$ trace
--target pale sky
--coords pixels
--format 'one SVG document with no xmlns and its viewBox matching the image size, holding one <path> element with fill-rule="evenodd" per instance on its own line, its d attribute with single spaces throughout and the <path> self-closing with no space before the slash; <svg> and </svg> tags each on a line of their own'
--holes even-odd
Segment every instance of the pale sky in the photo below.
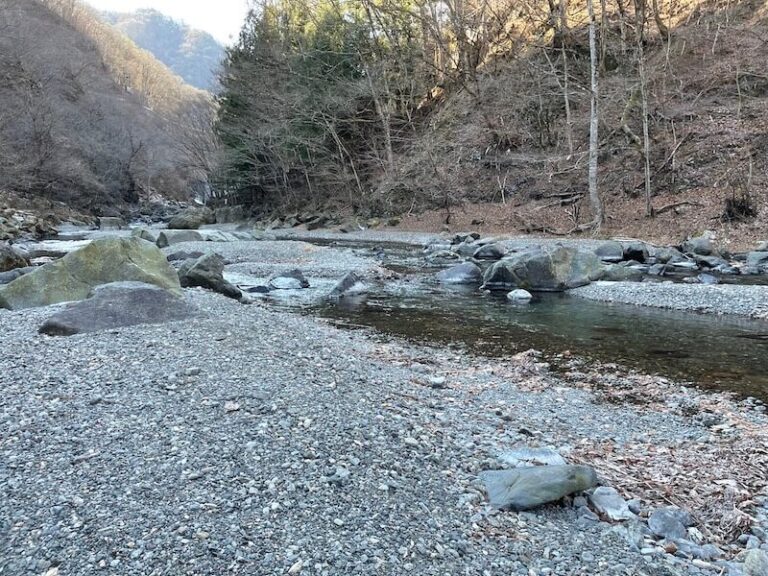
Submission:
<svg viewBox="0 0 768 576">
<path fill-rule="evenodd" d="M 130 12 L 143 8 L 152 8 L 173 18 L 184 22 L 194 28 L 206 31 L 223 43 L 230 44 L 236 40 L 247 13 L 248 0 L 86 0 L 88 4 L 99 10 L 119 12 Z"/>
</svg>

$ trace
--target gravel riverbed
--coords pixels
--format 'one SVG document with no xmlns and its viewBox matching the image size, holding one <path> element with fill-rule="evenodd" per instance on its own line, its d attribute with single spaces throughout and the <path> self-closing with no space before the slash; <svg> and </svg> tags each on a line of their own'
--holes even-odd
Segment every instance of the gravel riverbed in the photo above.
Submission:
<svg viewBox="0 0 768 576">
<path fill-rule="evenodd" d="M 555 575 L 644 575 L 719 574 L 729 565 L 678 558 L 645 541 L 635 525 L 602 523 L 564 502 L 527 513 L 497 512 L 488 507 L 478 473 L 499 467 L 499 454 L 518 446 L 553 446 L 569 461 L 594 464 L 599 475 L 629 497 L 643 497 L 645 508 L 666 503 L 646 494 L 628 493 L 598 454 L 626 455 L 626 478 L 633 476 L 632 461 L 650 449 L 658 466 L 678 452 L 701 453 L 703 466 L 729 448 L 735 437 L 713 435 L 711 424 L 693 417 L 694 407 L 717 399 L 718 411 L 743 414 L 732 426 L 745 442 L 755 430 L 766 430 L 765 416 L 729 399 L 682 388 L 662 379 L 590 375 L 583 366 L 565 378 L 555 375 L 533 353 L 493 362 L 456 351 L 389 340 L 368 331 L 343 331 L 322 321 L 256 302 L 248 306 L 199 289 L 186 289 L 185 298 L 201 310 L 200 318 L 172 324 L 139 326 L 68 337 L 47 337 L 36 332 L 51 310 L 0 311 L 0 376 L 3 392 L 0 403 L 0 572 L 3 576 L 292 574 Z M 215 248 L 238 266 L 256 262 L 293 266 L 299 257 L 306 276 L 329 280 L 353 267 L 375 269 L 375 261 L 328 249 L 309 249 L 298 257 L 295 243 L 215 244 Z M 646 405 L 601 401 L 587 382 L 593 380 L 604 390 L 650 385 L 666 399 Z M 735 553 L 721 542 L 728 558 Z"/>
</svg>

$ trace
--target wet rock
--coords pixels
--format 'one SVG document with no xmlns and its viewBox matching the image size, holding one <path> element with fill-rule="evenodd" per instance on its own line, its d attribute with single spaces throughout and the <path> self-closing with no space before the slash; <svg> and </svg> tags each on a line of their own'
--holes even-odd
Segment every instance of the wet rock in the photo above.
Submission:
<svg viewBox="0 0 768 576">
<path fill-rule="evenodd" d="M 0 244 L 0 272 L 7 272 L 15 269 L 28 267 L 30 264 L 28 259 L 14 247 L 8 244 Z"/>
<path fill-rule="evenodd" d="M 180 243 L 187 242 L 203 241 L 204 239 L 200 233 L 194 230 L 163 230 L 158 236 L 156 244 L 159 248 L 163 248 Z"/>
<path fill-rule="evenodd" d="M 648 520 L 648 525 L 654 535 L 672 540 L 683 540 L 687 538 L 687 533 L 686 526 L 692 525 L 692 519 L 689 513 L 679 508 L 670 506 L 657 509 L 650 516 Z"/>
<path fill-rule="evenodd" d="M 482 472 L 480 476 L 485 485 L 491 505 L 498 509 L 525 510 L 559 500 L 565 496 L 589 489 L 597 484 L 596 472 L 590 466 L 576 465 L 560 465 L 558 466 L 539 466 L 507 470 Z"/>
<path fill-rule="evenodd" d="M 177 294 L 181 294 L 178 276 L 159 249 L 148 242 L 133 238 L 109 238 L 96 240 L 88 245 L 15 280 L 0 288 L 0 307 L 15 309 L 27 308 L 85 299 L 94 287 L 103 284 L 122 281 L 135 281 L 153 284 Z"/>
<path fill-rule="evenodd" d="M 278 273 L 271 277 L 268 283 L 270 289 L 275 290 L 298 289 L 302 289 L 309 288 L 310 284 L 299 269 L 294 269 L 292 270 Z"/>
<path fill-rule="evenodd" d="M 339 299 L 345 297 L 362 295 L 367 292 L 367 287 L 363 279 L 356 272 L 352 271 L 345 275 L 329 293 L 329 298 L 334 299 Z"/>
<path fill-rule="evenodd" d="M 636 515 L 630 511 L 627 503 L 617 490 L 611 487 L 602 486 L 595 489 L 593 493 L 588 497 L 596 511 L 613 521 L 632 520 Z"/>
<path fill-rule="evenodd" d="M 471 262 L 464 262 L 441 271 L 436 275 L 437 281 L 444 284 L 475 284 L 479 285 L 482 281 L 482 270 L 475 264 Z"/>
<path fill-rule="evenodd" d="M 601 244 L 595 249 L 595 253 L 601 261 L 614 263 L 619 262 L 624 259 L 624 250 L 622 244 L 616 241 L 609 241 Z"/>
<path fill-rule="evenodd" d="M 522 289 L 515 289 L 506 294 L 507 299 L 514 302 L 529 302 L 532 298 L 532 294 L 526 290 Z"/>
<path fill-rule="evenodd" d="M 507 290 L 515 288 L 521 288 L 531 291 L 560 291 L 588 284 L 602 275 L 603 267 L 596 255 L 592 252 L 564 246 L 557 246 L 553 248 L 536 248 L 515 254 L 493 264 L 484 274 L 484 288 L 492 290 Z"/>
<path fill-rule="evenodd" d="M 616 282 L 637 282 L 641 281 L 644 275 L 642 271 L 633 267 L 616 264 L 610 264 L 605 267 L 603 275 L 601 279 L 605 281 Z"/>
<path fill-rule="evenodd" d="M 473 253 L 473 258 L 477 260 L 488 260 L 490 261 L 499 260 L 505 256 L 507 252 L 505 248 L 498 244 L 489 244 L 480 247 Z"/>
<path fill-rule="evenodd" d="M 117 282 L 96 287 L 86 299 L 73 304 L 49 318 L 39 329 L 40 333 L 59 336 L 64 336 L 143 324 L 156 324 L 187 319 L 195 315 L 196 309 L 188 304 L 181 298 L 157 286 L 136 282 Z"/>
</svg>

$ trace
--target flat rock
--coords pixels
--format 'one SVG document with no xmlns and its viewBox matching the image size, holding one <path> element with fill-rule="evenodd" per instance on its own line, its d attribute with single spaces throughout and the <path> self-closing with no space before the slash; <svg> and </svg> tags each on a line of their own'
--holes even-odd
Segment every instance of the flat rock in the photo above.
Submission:
<svg viewBox="0 0 768 576">
<path fill-rule="evenodd" d="M 572 493 L 583 491 L 595 486 L 597 482 L 597 475 L 592 467 L 580 465 L 559 465 L 557 466 L 539 466 L 496 471 L 487 471 L 480 474 L 486 488 L 491 506 L 499 509 L 526 510 L 559 500 Z"/>
<path fill-rule="evenodd" d="M 489 261 L 499 260 L 507 254 L 507 250 L 500 244 L 489 244 L 479 247 L 473 254 L 473 258 L 477 260 L 491 260 Z"/>
<path fill-rule="evenodd" d="M 118 282 L 100 286 L 94 289 L 88 298 L 71 305 L 50 317 L 39 329 L 40 333 L 59 336 L 66 336 L 81 333 L 98 331 L 142 324 L 156 324 L 187 319 L 195 315 L 196 309 L 177 296 L 162 288 L 149 284 L 137 282 Z"/>
<path fill-rule="evenodd" d="M 159 249 L 150 243 L 135 237 L 122 238 L 108 238 L 96 240 L 84 247 L 18 278 L 0 288 L 0 307 L 12 309 L 30 308 L 64 302 L 81 300 L 87 297 L 94 287 L 111 282 L 134 281 L 156 285 L 176 294 L 181 295 L 181 289 L 176 272 Z"/>
<path fill-rule="evenodd" d="M 158 236 L 156 243 L 159 248 L 163 248 L 180 243 L 202 241 L 204 240 L 202 234 L 195 230 L 163 230 Z"/>
<path fill-rule="evenodd" d="M 602 486 L 595 489 L 589 497 L 590 502 L 597 511 L 613 521 L 631 520 L 637 516 L 629 510 L 628 505 L 624 498 L 619 494 L 617 490 L 611 487 Z"/>
</svg>

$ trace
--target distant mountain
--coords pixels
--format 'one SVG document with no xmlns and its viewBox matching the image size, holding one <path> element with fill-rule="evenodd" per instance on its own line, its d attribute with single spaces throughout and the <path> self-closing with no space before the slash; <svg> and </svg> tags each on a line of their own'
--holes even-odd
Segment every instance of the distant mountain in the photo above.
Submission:
<svg viewBox="0 0 768 576">
<path fill-rule="evenodd" d="M 150 52 L 189 84 L 198 88 L 214 92 L 218 90 L 217 72 L 224 55 L 225 48 L 208 33 L 194 29 L 155 10 L 144 9 L 129 13 L 104 12 L 102 17 L 134 41 L 138 46 Z"/>
</svg>

